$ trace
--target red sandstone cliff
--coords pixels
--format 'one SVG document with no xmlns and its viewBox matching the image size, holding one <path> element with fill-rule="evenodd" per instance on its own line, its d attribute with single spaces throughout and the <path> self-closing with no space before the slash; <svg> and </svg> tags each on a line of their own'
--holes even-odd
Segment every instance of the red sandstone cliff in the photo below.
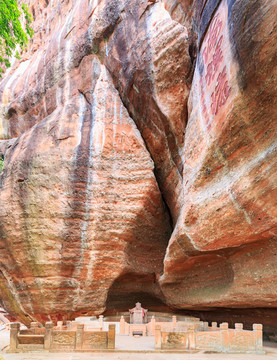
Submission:
<svg viewBox="0 0 277 360">
<path fill-rule="evenodd" d="M 158 1 L 118 0 L 35 1 L 28 0 L 34 19 L 35 36 L 25 54 L 5 74 L 0 85 L 0 154 L 5 155 L 5 168 L 0 177 L 0 238 L 1 244 L 0 275 L 1 301 L 6 310 L 23 321 L 72 318 L 79 314 L 99 314 L 106 310 L 125 309 L 138 299 L 147 307 L 158 308 L 166 305 L 174 309 L 255 308 L 277 308 L 276 177 L 276 26 L 277 4 L 272 0 L 162 0 Z"/>
</svg>

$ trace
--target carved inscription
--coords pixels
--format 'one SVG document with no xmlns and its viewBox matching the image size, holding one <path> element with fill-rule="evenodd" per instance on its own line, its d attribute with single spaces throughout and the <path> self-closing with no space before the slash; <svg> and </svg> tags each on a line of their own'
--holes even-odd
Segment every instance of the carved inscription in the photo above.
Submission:
<svg viewBox="0 0 277 360">
<path fill-rule="evenodd" d="M 224 31 L 226 11 L 222 6 L 213 19 L 210 26 L 205 39 L 203 43 L 202 58 L 200 61 L 201 76 L 200 81 L 200 90 L 203 115 L 206 122 L 208 122 L 210 117 L 209 114 L 217 115 L 221 107 L 225 105 L 231 93 L 231 88 L 229 84 L 228 71 L 226 65 L 224 67 L 224 59 L 225 55 L 224 50 L 224 43 L 228 40 Z M 210 98 L 208 102 L 207 96 Z M 205 92 L 208 91 L 209 95 Z"/>
<path fill-rule="evenodd" d="M 218 74 L 217 81 L 217 83 L 214 91 L 211 96 L 212 97 L 212 101 L 211 106 L 212 112 L 215 116 L 218 112 L 219 108 L 225 104 L 230 94 L 231 89 L 228 85 L 228 83 L 226 71 L 226 66 L 225 66 L 222 72 Z"/>
<path fill-rule="evenodd" d="M 207 85 L 210 85 L 212 80 L 214 80 L 216 73 L 218 73 L 218 70 L 221 63 L 223 59 L 223 56 L 221 47 L 223 39 L 223 35 L 222 34 L 215 48 L 215 50 L 212 57 L 212 61 L 208 64 L 205 78 Z"/>
<path fill-rule="evenodd" d="M 142 311 L 134 311 L 133 316 L 133 323 L 136 324 L 142 324 L 143 322 L 143 315 Z"/>
<path fill-rule="evenodd" d="M 207 35 L 207 44 L 204 49 L 203 51 L 203 55 L 205 60 L 205 63 L 207 63 L 209 55 L 214 49 L 220 33 L 222 29 L 223 22 L 222 21 L 219 17 L 219 14 L 217 14 L 212 21 Z"/>
</svg>

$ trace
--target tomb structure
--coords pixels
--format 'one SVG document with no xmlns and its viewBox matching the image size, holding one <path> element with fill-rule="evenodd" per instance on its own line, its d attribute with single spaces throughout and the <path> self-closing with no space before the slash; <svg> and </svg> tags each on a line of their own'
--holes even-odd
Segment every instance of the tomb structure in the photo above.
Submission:
<svg viewBox="0 0 277 360">
<path fill-rule="evenodd" d="M 128 323 L 122 314 L 120 321 L 120 335 L 134 335 L 140 330 L 143 336 L 155 336 L 155 348 L 162 350 L 175 349 L 181 350 L 181 349 L 194 351 L 195 350 L 204 350 L 227 353 L 255 353 L 264 354 L 262 340 L 263 333 L 261 324 L 253 324 L 253 330 L 243 330 L 243 324 L 239 323 L 235 324 L 235 329 L 229 328 L 229 323 L 223 323 L 219 325 L 215 322 L 212 322 L 210 327 L 208 322 L 202 322 L 199 318 L 189 317 L 184 317 L 173 315 L 169 322 L 169 317 L 163 319 L 159 316 L 152 315 L 151 320 L 145 324 L 138 324 Z"/>
<path fill-rule="evenodd" d="M 140 336 L 144 335 L 143 336 L 147 335 L 147 312 L 149 311 L 141 307 L 141 303 L 137 302 L 134 308 L 130 309 L 129 310 L 130 316 L 129 335 Z"/>
<path fill-rule="evenodd" d="M 147 312 L 149 311 L 141 307 L 141 303 L 137 302 L 134 308 L 130 309 L 129 308 L 130 316 L 130 324 L 140 324 L 147 323 Z"/>
<path fill-rule="evenodd" d="M 235 324 L 235 328 L 230 328 L 228 323 L 221 324 L 204 322 L 197 318 L 169 314 L 148 312 L 148 316 L 151 320 L 144 323 L 147 311 L 138 303 L 135 308 L 119 315 L 104 318 L 102 314 L 98 319 L 80 318 L 76 321 L 57 322 L 56 326 L 51 322 L 47 322 L 44 328 L 34 321 L 29 329 L 20 329 L 20 323 L 11 323 L 10 340 L 10 347 L 8 352 L 47 350 L 51 352 L 58 352 L 63 351 L 70 352 L 102 350 L 116 351 L 115 339 L 126 336 L 132 336 L 131 342 L 136 341 L 134 335 L 153 337 L 153 350 L 162 351 L 174 350 L 179 351 L 196 351 L 203 350 L 226 353 L 252 353 L 263 354 L 263 325 L 254 323 L 252 331 L 243 329 L 243 324 L 239 323 Z"/>
</svg>

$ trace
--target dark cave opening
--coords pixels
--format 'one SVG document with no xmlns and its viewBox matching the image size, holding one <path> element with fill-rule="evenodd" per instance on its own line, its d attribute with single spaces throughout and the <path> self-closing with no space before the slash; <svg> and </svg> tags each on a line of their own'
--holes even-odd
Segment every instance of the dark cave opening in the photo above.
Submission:
<svg viewBox="0 0 277 360">
<path fill-rule="evenodd" d="M 119 277 L 113 284 L 108 293 L 106 304 L 106 310 L 104 315 L 113 315 L 119 312 L 124 312 L 131 308 L 133 308 L 136 302 L 140 302 L 143 307 L 151 311 L 164 312 L 172 312 L 173 310 L 167 305 L 166 305 L 164 297 L 156 280 L 155 274 L 146 274 L 128 273 Z"/>
</svg>

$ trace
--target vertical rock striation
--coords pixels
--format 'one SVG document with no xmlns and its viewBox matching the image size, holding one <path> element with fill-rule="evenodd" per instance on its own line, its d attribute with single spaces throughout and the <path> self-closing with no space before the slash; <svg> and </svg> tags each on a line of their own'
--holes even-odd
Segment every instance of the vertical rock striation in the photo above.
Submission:
<svg viewBox="0 0 277 360">
<path fill-rule="evenodd" d="M 5 74 L 0 85 L 0 154 L 5 156 L 5 168 L 0 177 L 0 275 L 1 301 L 6 310 L 23 321 L 73 318 L 80 314 L 95 314 L 128 308 L 134 301 L 141 300 L 146 307 L 202 310 L 251 307 L 265 309 L 265 314 L 276 307 L 276 99 L 276 3 L 272 0 L 194 0 L 161 0 L 157 1 L 117 0 L 38 1 L 28 0 L 34 19 L 35 36 L 25 54 Z"/>
<path fill-rule="evenodd" d="M 183 195 L 185 199 L 165 257 L 165 271 L 161 281 L 163 290 L 170 304 L 179 308 L 202 306 L 267 307 L 276 307 L 276 269 L 275 265 L 276 228 L 276 106 L 272 105 L 276 102 L 276 69 L 273 65 L 276 60 L 276 51 L 274 19 L 277 8 L 273 2 L 213 1 L 204 6 L 200 21 L 198 38 L 199 50 L 188 104 L 189 118 L 186 130 L 184 146 Z"/>
<path fill-rule="evenodd" d="M 42 53 L 33 55 L 17 67 L 22 70 L 26 61 L 30 63 L 20 78 L 17 70 L 2 82 L 2 107 L 10 115 L 12 107 L 14 116 L 13 120 L 2 117 L 2 121 L 8 123 L 5 137 L 21 136 L 13 140 L 3 140 L 1 144 L 2 152 L 5 152 L 5 169 L 1 178 L 1 298 L 6 309 L 26 322 L 33 318 L 40 320 L 70 318 L 82 313 L 99 314 L 105 310 L 108 291 L 115 281 L 129 274 L 143 279 L 134 291 L 150 296 L 162 297 L 155 277 L 162 272 L 164 254 L 171 231 L 170 219 L 153 172 L 154 165 L 138 129 L 126 110 L 106 68 L 101 62 L 101 55 L 93 54 L 92 41 L 99 42 L 97 36 L 104 38 L 104 33 L 111 23 L 103 23 L 102 33 L 95 35 L 93 28 L 98 15 L 91 19 L 88 15 L 95 9 L 91 5 L 84 9 L 84 2 L 78 1 L 66 18 L 54 19 L 56 12 L 63 13 L 64 8 L 59 9 L 60 3 L 52 4 L 51 13 L 47 6 L 45 13 L 56 23 L 45 25 L 53 27 L 56 37 L 50 32 L 43 48 L 36 51 Z M 28 103 L 25 113 L 20 115 L 21 106 L 36 93 L 39 105 Z M 33 88 L 22 89 L 26 75 Z M 36 105 L 40 110 L 37 117 L 32 116 Z M 106 22 L 113 19 L 102 17 Z M 85 23 L 88 30 L 82 29 Z"/>
</svg>

